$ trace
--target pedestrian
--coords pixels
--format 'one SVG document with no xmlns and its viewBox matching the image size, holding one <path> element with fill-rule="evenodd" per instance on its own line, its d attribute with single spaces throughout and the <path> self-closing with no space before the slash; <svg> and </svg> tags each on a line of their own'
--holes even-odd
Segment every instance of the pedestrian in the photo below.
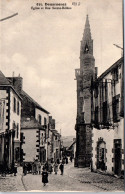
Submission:
<svg viewBox="0 0 125 194">
<path fill-rule="evenodd" d="M 59 169 L 60 167 L 61 175 L 63 175 L 64 169 L 64 165 L 65 164 L 61 163 Z"/>
<path fill-rule="evenodd" d="M 60 160 L 58 158 L 57 160 L 57 164 L 60 164 Z"/>
<path fill-rule="evenodd" d="M 50 172 L 50 175 L 52 173 L 53 169 L 51 162 L 48 166 L 48 172 Z"/>
<path fill-rule="evenodd" d="M 68 164 L 68 157 L 66 157 L 66 164 Z"/>
<path fill-rule="evenodd" d="M 41 174 L 41 163 L 39 161 L 38 166 L 38 173 Z"/>
<path fill-rule="evenodd" d="M 47 168 L 43 168 L 42 174 L 42 178 L 43 186 L 47 185 L 45 184 L 48 183 L 48 173 L 46 169 Z"/>
<path fill-rule="evenodd" d="M 72 156 L 70 156 L 70 160 L 72 163 Z"/>
<path fill-rule="evenodd" d="M 48 162 L 46 162 L 44 166 L 47 171 L 48 171 Z"/>
<path fill-rule="evenodd" d="M 63 156 L 62 163 L 65 164 L 65 158 Z"/>
<path fill-rule="evenodd" d="M 27 173 L 27 167 L 26 163 L 24 163 L 23 168 L 24 177 Z"/>
<path fill-rule="evenodd" d="M 58 171 L 58 165 L 56 161 L 54 165 L 54 171 L 56 175 Z"/>
<path fill-rule="evenodd" d="M 17 164 L 15 162 L 13 170 L 14 176 L 16 176 L 17 172 Z"/>
</svg>

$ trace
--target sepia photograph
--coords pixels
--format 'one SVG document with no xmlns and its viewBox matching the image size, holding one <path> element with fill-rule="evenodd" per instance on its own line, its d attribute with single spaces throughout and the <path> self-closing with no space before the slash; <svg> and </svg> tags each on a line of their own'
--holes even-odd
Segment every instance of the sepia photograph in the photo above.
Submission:
<svg viewBox="0 0 125 194">
<path fill-rule="evenodd" d="M 0 192 L 124 192 L 124 69 L 123 46 L 123 0 L 33 0 L 1 0 L 0 3 Z"/>
</svg>

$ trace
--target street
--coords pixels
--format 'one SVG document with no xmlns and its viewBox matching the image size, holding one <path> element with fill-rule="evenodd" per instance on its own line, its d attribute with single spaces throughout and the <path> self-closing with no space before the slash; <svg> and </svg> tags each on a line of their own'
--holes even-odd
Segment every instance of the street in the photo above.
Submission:
<svg viewBox="0 0 125 194">
<path fill-rule="evenodd" d="M 95 192 L 114 191 L 123 191 L 124 189 L 124 181 L 123 179 L 119 179 L 111 176 L 90 172 L 90 168 L 79 169 L 81 168 L 75 168 L 73 167 L 73 163 L 70 163 L 64 166 L 64 176 L 60 175 L 60 171 L 59 170 L 57 175 L 53 174 L 55 173 L 49 174 L 49 183 L 45 186 L 43 186 L 41 175 L 36 175 L 28 174 L 25 176 L 23 176 L 21 167 L 18 168 L 18 172 L 17 176 L 12 176 L 8 175 L 8 176 L 4 178 L 0 177 L 0 191 L 28 191 L 35 191 L 33 190 L 40 191 L 91 191 Z"/>
</svg>

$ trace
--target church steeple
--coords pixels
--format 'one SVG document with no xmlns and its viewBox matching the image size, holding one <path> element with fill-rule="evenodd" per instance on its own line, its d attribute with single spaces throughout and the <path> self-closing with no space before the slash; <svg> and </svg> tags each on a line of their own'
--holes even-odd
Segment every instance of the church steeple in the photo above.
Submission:
<svg viewBox="0 0 125 194">
<path fill-rule="evenodd" d="M 91 37 L 91 32 L 90 27 L 88 14 L 86 17 L 86 21 L 84 30 L 83 37 L 81 43 L 81 54 L 87 54 L 88 53 L 93 55 L 93 41 Z"/>
<path fill-rule="evenodd" d="M 83 40 L 91 40 L 91 34 L 89 21 L 88 14 L 86 17 L 85 30 L 84 28 Z"/>
</svg>

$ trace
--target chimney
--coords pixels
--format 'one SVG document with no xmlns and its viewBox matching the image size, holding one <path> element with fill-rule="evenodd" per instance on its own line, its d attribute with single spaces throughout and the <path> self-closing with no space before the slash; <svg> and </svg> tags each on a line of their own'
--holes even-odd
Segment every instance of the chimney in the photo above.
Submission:
<svg viewBox="0 0 125 194">
<path fill-rule="evenodd" d="M 52 119 L 51 124 L 51 128 L 54 129 L 55 129 L 55 119 Z"/>
<path fill-rule="evenodd" d="M 18 76 L 19 77 L 7 77 L 7 78 L 16 91 L 20 94 L 22 90 L 23 82 L 23 78 Z"/>
<path fill-rule="evenodd" d="M 52 120 L 52 116 L 49 116 L 49 123 L 51 126 Z"/>
</svg>

